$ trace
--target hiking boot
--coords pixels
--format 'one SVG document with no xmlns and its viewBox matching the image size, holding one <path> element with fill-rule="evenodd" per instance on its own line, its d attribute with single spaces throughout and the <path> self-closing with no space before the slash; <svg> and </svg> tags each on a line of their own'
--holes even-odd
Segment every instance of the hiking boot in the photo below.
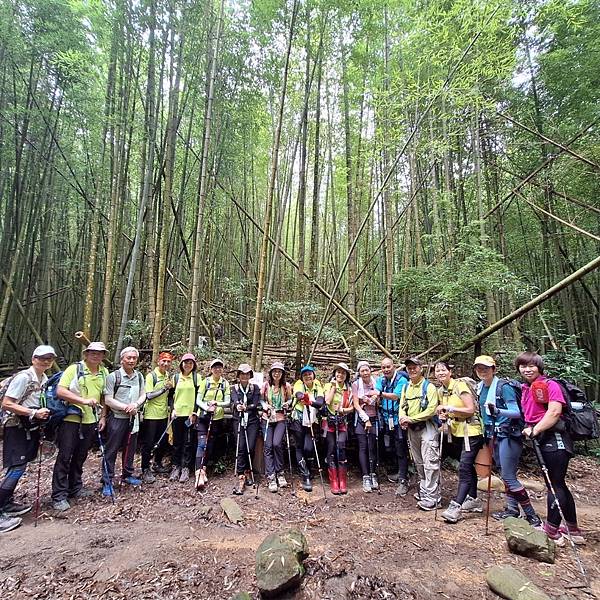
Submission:
<svg viewBox="0 0 600 600">
<path fill-rule="evenodd" d="M 483 513 L 483 501 L 479 498 L 474 498 L 468 495 L 467 495 L 464 501 L 461 506 L 461 510 L 464 512 L 479 513 Z"/>
<path fill-rule="evenodd" d="M 418 508 L 425 511 L 431 511 L 436 509 L 436 506 L 438 509 L 441 505 L 441 500 L 436 501 L 432 500 L 423 499 L 418 502 L 417 503 Z"/>
<path fill-rule="evenodd" d="M 114 491 L 111 485 L 107 484 L 104 484 L 102 488 L 102 492 L 101 492 L 103 497 L 110 497 L 114 495 Z"/>
<path fill-rule="evenodd" d="M 158 474 L 162 474 L 169 473 L 170 469 L 170 468 L 159 463 L 153 463 L 151 468 L 153 469 L 151 470 Z"/>
<path fill-rule="evenodd" d="M 8 532 L 18 527 L 22 522 L 22 518 L 9 516 L 2 513 L 0 513 L 0 534 Z"/>
<path fill-rule="evenodd" d="M 312 492 L 313 489 L 311 480 L 309 476 L 306 476 L 302 478 L 302 487 L 304 491 L 308 492 Z"/>
<path fill-rule="evenodd" d="M 370 475 L 364 475 L 363 478 L 363 484 L 362 486 L 363 492 L 367 493 L 371 493 L 372 491 L 371 479 Z"/>
<path fill-rule="evenodd" d="M 579 545 L 585 545 L 586 541 L 581 530 L 578 528 L 568 528 L 564 525 L 559 526 L 559 533 L 565 538 L 569 535 L 574 544 Z"/>
<path fill-rule="evenodd" d="M 142 480 L 132 475 L 126 477 L 122 479 L 123 483 L 136 487 L 141 485 L 142 484 Z"/>
<path fill-rule="evenodd" d="M 339 486 L 339 493 L 343 495 L 347 493 L 347 466 L 340 466 L 338 470 Z"/>
<path fill-rule="evenodd" d="M 404 479 L 399 479 L 398 481 L 398 485 L 396 489 L 395 494 L 396 496 L 403 497 L 407 495 L 409 488 L 408 481 Z"/>
<path fill-rule="evenodd" d="M 183 467 L 180 474 L 179 478 L 179 482 L 181 483 L 185 483 L 186 482 L 190 479 L 190 475 L 189 468 L 185 467 Z"/>
<path fill-rule="evenodd" d="M 288 483 L 285 477 L 284 473 L 281 473 L 277 475 L 277 481 L 278 487 L 283 488 L 287 487 Z"/>
<path fill-rule="evenodd" d="M 143 483 L 150 484 L 154 483 L 156 481 L 156 477 L 155 476 L 150 469 L 145 469 L 142 475 L 142 479 Z"/>
<path fill-rule="evenodd" d="M 178 466 L 173 466 L 169 477 L 169 481 L 178 481 L 179 478 L 181 473 L 181 468 Z"/>
<path fill-rule="evenodd" d="M 456 523 L 462 518 L 461 513 L 461 505 L 453 500 L 450 503 L 448 507 L 441 515 L 444 520 L 449 523 Z"/>
<path fill-rule="evenodd" d="M 87 498 L 92 497 L 95 493 L 91 490 L 86 488 L 82 488 L 76 492 L 72 494 L 69 494 L 69 498 L 72 498 L 78 500 Z"/>
<path fill-rule="evenodd" d="M 339 484 L 338 473 L 338 469 L 329 466 L 328 470 L 328 474 L 331 492 L 333 495 L 337 495 L 340 493 Z"/>
<path fill-rule="evenodd" d="M 14 517 L 20 516 L 32 510 L 33 506 L 31 505 L 26 505 L 14 502 L 10 502 L 2 508 L 2 512 L 5 516 Z"/>
<path fill-rule="evenodd" d="M 231 492 L 235 495 L 243 495 L 243 494 L 245 490 L 245 482 L 246 478 L 244 474 L 242 474 L 238 476 L 238 485 L 234 487 L 233 491 Z"/>
<path fill-rule="evenodd" d="M 273 474 L 268 476 L 268 490 L 273 493 L 276 493 L 278 490 L 277 480 L 275 474 Z"/>
<path fill-rule="evenodd" d="M 521 514 L 517 511 L 514 511 L 507 508 L 506 508 L 501 511 L 499 511 L 492 513 L 492 517 L 497 520 L 503 520 L 509 517 L 514 517 L 518 518 Z"/>
<path fill-rule="evenodd" d="M 63 512 L 68 511 L 71 507 L 69 503 L 66 499 L 61 500 L 53 502 L 52 506 L 53 510 L 57 511 L 58 512 Z"/>
<path fill-rule="evenodd" d="M 525 518 L 528 523 L 534 528 L 539 529 L 541 530 L 543 526 L 542 520 L 540 518 L 537 514 L 532 514 L 534 515 L 525 515 Z"/>
<path fill-rule="evenodd" d="M 372 490 L 378 490 L 379 488 L 379 484 L 376 473 L 371 473 L 371 486 Z"/>
</svg>

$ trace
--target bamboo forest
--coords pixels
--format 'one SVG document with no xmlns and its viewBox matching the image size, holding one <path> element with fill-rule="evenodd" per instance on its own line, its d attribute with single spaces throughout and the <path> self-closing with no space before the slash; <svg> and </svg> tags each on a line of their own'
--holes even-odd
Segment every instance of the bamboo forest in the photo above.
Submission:
<svg viewBox="0 0 600 600">
<path fill-rule="evenodd" d="M 322 344 L 348 349 L 354 357 L 371 352 L 401 356 L 429 350 L 436 354 L 504 351 L 532 348 L 569 360 L 578 377 L 600 372 L 599 252 L 598 127 L 600 5 L 593 1 L 460 1 L 378 2 L 174 0 L 3 0 L 0 6 L 0 260 L 1 264 L 0 353 L 3 368 L 22 363 L 35 342 L 53 342 L 66 357 L 78 350 L 73 331 L 106 341 L 116 356 L 128 341 L 152 350 L 154 359 L 163 346 L 195 348 L 201 335 L 214 345 L 216 337 L 251 355 L 253 365 L 261 365 L 266 348 L 283 343 L 301 363 Z"/>
</svg>

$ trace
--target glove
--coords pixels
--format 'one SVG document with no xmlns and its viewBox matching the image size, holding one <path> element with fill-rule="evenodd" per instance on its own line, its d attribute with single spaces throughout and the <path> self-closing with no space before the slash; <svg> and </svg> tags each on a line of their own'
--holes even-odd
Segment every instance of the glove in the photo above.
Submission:
<svg viewBox="0 0 600 600">
<path fill-rule="evenodd" d="M 309 394 L 305 393 L 304 394 L 301 400 L 304 406 L 311 406 L 311 403 Z"/>
</svg>

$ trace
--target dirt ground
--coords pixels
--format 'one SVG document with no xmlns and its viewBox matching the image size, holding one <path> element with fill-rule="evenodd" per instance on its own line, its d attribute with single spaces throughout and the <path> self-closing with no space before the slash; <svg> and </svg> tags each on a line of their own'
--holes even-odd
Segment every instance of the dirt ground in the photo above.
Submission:
<svg viewBox="0 0 600 600">
<path fill-rule="evenodd" d="M 114 506 L 99 495 L 81 501 L 59 519 L 52 511 L 49 500 L 52 461 L 43 464 L 41 517 L 36 528 L 32 513 L 26 515 L 22 527 L 0 537 L 0 599 L 5 600 L 27 598 L 69 600 L 93 598 L 226 599 L 243 590 L 258 598 L 254 574 L 254 552 L 267 533 L 292 526 L 302 529 L 308 540 L 311 556 L 306 560 L 307 574 L 300 588 L 289 597 L 297 599 L 389 598 L 493 598 L 483 579 L 489 566 L 509 563 L 524 572 L 554 598 L 600 598 L 599 539 L 600 496 L 598 489 L 600 468 L 594 460 L 578 457 L 570 467 L 570 481 L 588 543 L 580 551 L 591 580 L 591 589 L 577 588 L 580 578 L 570 548 L 559 549 L 556 564 L 549 565 L 509 554 L 500 524 L 490 518 L 490 535 L 485 537 L 485 516 L 473 514 L 454 526 L 417 509 L 412 494 L 400 500 L 394 496 L 395 485 L 384 480 L 380 494 L 363 494 L 357 472 L 351 473 L 349 494 L 343 498 L 328 494 L 326 503 L 317 477 L 313 493 L 304 493 L 296 483 L 296 497 L 289 488 L 274 495 L 260 486 L 258 500 L 250 487 L 238 501 L 246 514 L 242 526 L 229 523 L 218 504 L 222 498 L 231 495 L 234 479 L 232 472 L 212 477 L 206 493 L 195 493 L 191 480 L 188 484 L 169 483 L 165 477 L 139 489 L 123 487 Z M 17 499 L 32 502 L 35 495 L 36 469 L 33 464 L 18 489 Z M 98 488 L 99 458 L 95 454 L 86 462 L 85 481 L 90 488 Z M 447 468 L 442 474 L 445 503 L 455 491 L 456 474 Z M 545 514 L 543 493 L 537 493 L 534 502 L 541 513 Z M 492 509 L 502 507 L 500 494 L 493 495 Z"/>
</svg>

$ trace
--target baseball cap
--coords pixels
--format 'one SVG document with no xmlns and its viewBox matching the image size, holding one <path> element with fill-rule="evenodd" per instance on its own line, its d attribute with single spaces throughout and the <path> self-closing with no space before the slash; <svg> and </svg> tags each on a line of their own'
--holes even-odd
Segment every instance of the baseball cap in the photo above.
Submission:
<svg viewBox="0 0 600 600">
<path fill-rule="evenodd" d="M 49 345 L 40 345 L 35 348 L 32 355 L 32 358 L 44 356 L 49 355 L 53 355 L 55 358 L 57 355 L 53 347 Z"/>
<path fill-rule="evenodd" d="M 496 367 L 496 362 L 494 358 L 488 355 L 479 355 L 475 360 L 473 364 L 474 366 L 479 365 L 490 367 Z"/>
<path fill-rule="evenodd" d="M 310 373 L 315 373 L 315 368 L 311 365 L 306 365 L 301 368 L 300 373 L 301 377 L 304 373 L 312 372 Z"/>
<path fill-rule="evenodd" d="M 410 357 L 405 360 L 405 365 L 413 364 L 417 366 L 422 366 L 423 363 L 422 362 L 418 357 L 414 356 L 415 357 Z"/>
<path fill-rule="evenodd" d="M 215 359 L 210 362 L 210 367 L 211 369 L 215 366 L 219 365 L 224 366 L 224 363 L 222 359 L 218 358 Z"/>
<path fill-rule="evenodd" d="M 242 373 L 246 374 L 250 373 L 253 377 L 253 371 L 252 367 L 248 364 L 246 363 L 242 363 L 238 366 L 237 371 L 238 373 Z"/>
</svg>

